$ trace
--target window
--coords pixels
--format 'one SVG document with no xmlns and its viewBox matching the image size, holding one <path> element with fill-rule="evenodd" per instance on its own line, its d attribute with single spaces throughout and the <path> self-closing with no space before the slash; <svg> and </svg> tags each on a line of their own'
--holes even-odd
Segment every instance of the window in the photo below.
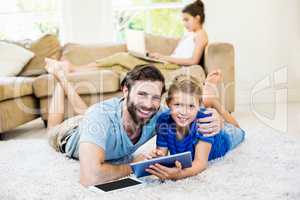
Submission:
<svg viewBox="0 0 300 200">
<path fill-rule="evenodd" d="M 114 18 L 115 21 L 114 24 L 117 35 L 117 41 L 123 41 L 125 36 L 123 31 L 129 28 L 129 29 L 144 30 L 145 32 L 167 36 L 179 37 L 183 34 L 184 30 L 181 20 L 181 10 L 187 3 L 192 2 L 189 0 L 113 0 Z"/>
<path fill-rule="evenodd" d="M 58 4 L 59 0 L 12 0 L 8 1 L 2 2 L 0 9 L 0 39 L 20 40 L 27 39 L 35 39 L 46 33 L 59 34 L 59 25 Z"/>
</svg>

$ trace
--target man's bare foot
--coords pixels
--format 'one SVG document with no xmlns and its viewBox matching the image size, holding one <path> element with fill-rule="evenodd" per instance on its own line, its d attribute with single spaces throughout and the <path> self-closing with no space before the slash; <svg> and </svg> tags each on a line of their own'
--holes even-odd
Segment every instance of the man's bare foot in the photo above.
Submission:
<svg viewBox="0 0 300 200">
<path fill-rule="evenodd" d="M 60 79 L 64 77 L 65 77 L 66 73 L 67 73 L 65 69 L 64 68 L 63 64 L 59 61 L 54 60 L 52 59 L 46 58 L 45 61 L 46 61 L 46 65 L 45 68 L 49 74 L 53 75 L 55 78 Z"/>
<path fill-rule="evenodd" d="M 47 58 L 45 58 L 45 60 L 47 64 L 45 68 L 46 68 L 46 69 L 49 73 L 53 73 L 52 70 L 53 68 L 54 70 L 59 68 L 63 70 L 64 70 L 65 74 L 67 74 L 71 72 L 72 72 L 72 64 L 68 61 L 67 60 L 59 61 L 53 59 Z"/>
<path fill-rule="evenodd" d="M 72 64 L 69 60 L 65 59 L 62 59 L 58 62 L 60 62 L 62 66 L 66 73 L 70 73 L 74 71 L 75 65 Z"/>
</svg>

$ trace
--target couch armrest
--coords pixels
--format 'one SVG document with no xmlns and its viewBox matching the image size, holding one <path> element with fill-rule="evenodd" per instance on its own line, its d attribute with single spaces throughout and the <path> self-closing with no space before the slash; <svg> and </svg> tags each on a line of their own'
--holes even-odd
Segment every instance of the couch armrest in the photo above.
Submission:
<svg viewBox="0 0 300 200">
<path fill-rule="evenodd" d="M 69 43 L 64 46 L 62 51 L 62 55 L 61 59 L 66 59 L 68 60 L 76 65 L 80 65 L 85 64 L 92 62 L 93 62 L 98 59 L 112 55 L 116 53 L 122 52 L 126 52 L 127 51 L 126 46 L 125 44 L 104 44 L 106 43 L 100 44 L 86 45 Z"/>
<path fill-rule="evenodd" d="M 179 38 L 175 38 L 162 36 L 150 34 L 146 34 L 145 38 L 145 42 L 147 51 L 152 52 L 156 52 L 160 53 L 164 55 L 171 55 L 174 50 L 176 47 L 180 39 Z"/>
<path fill-rule="evenodd" d="M 234 51 L 234 46 L 228 43 L 211 43 L 206 47 L 204 57 L 204 67 L 206 72 L 208 73 L 217 68 L 221 68 L 223 75 L 223 82 L 224 84 L 222 90 L 219 90 L 222 103 L 228 111 L 232 112 L 234 111 L 235 103 L 235 74 Z"/>
</svg>

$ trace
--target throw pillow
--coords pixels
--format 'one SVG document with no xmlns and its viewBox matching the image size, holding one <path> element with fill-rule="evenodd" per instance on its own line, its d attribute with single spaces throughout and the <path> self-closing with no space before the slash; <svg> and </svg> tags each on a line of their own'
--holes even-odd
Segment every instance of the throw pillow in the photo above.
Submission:
<svg viewBox="0 0 300 200">
<path fill-rule="evenodd" d="M 34 57 L 34 53 L 21 47 L 17 45 L 4 42 L 0 42 L 0 76 L 17 76 L 22 70 L 27 63 Z"/>
<path fill-rule="evenodd" d="M 20 75 L 23 76 L 37 76 L 42 74 L 47 73 L 44 67 L 45 67 L 45 59 L 46 57 L 58 60 L 60 58 L 61 54 L 61 48 L 60 43 L 57 37 L 53 35 L 47 34 L 42 37 L 38 40 L 32 43 L 28 49 L 33 52 L 35 53 L 35 57 L 29 62 L 21 72 Z"/>
</svg>

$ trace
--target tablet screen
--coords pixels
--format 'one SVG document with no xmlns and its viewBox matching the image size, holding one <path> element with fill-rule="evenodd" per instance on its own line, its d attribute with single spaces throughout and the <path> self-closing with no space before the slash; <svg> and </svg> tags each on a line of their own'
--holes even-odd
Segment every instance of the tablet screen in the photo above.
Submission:
<svg viewBox="0 0 300 200">
<path fill-rule="evenodd" d="M 141 184 L 141 182 L 134 180 L 130 178 L 126 178 L 124 179 L 123 179 L 111 182 L 98 185 L 94 186 L 97 188 L 102 190 L 106 192 L 119 189 L 128 187 L 136 185 Z"/>
</svg>

